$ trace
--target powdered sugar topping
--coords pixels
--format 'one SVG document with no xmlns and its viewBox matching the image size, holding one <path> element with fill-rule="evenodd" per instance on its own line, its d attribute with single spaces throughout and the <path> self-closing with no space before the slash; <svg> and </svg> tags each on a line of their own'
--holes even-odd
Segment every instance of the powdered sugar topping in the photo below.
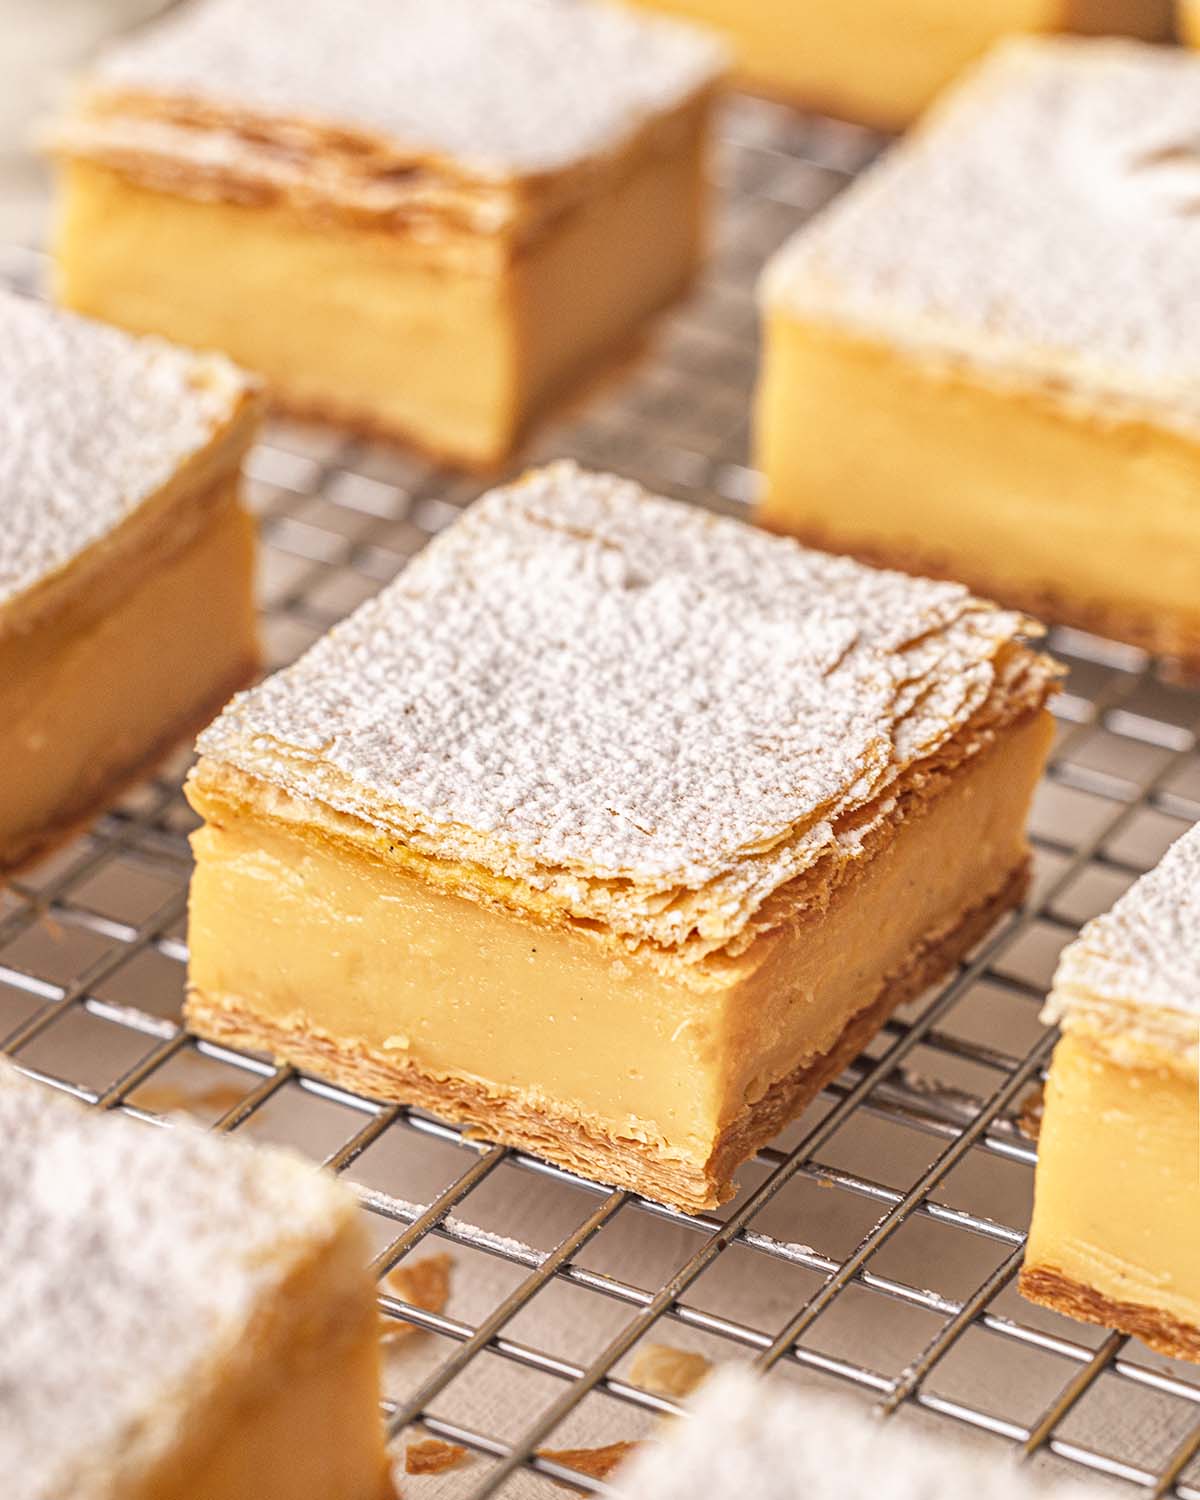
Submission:
<svg viewBox="0 0 1200 1500">
<path fill-rule="evenodd" d="M 1077 1003 L 1089 1009 L 1106 1002 L 1134 1014 L 1161 1011 L 1189 1020 L 1194 1043 L 1200 1018 L 1200 827 L 1192 828 L 1175 842 L 1156 867 L 1136 881 L 1111 910 L 1090 921 L 1061 957 L 1049 1012 L 1054 1020 L 1070 1014 Z"/>
<path fill-rule="evenodd" d="M 210 441 L 219 426 L 230 418 L 247 385 L 228 362 L 216 356 L 197 356 L 153 340 L 140 340 L 118 331 L 0 291 L 0 573 L 0 606 L 62 569 L 124 522 L 190 458 Z"/>
<path fill-rule="evenodd" d="M 296 120 L 364 132 L 410 152 L 449 158 L 485 177 L 503 178 L 553 171 L 618 148 L 647 121 L 677 106 L 719 74 L 725 60 L 720 46 L 703 32 L 591 0 L 360 0 L 194 0 L 175 15 L 103 54 L 92 76 L 94 86 L 189 100 L 283 125 Z"/>
<path fill-rule="evenodd" d="M 995 656 L 1026 624 L 1020 617 L 978 602 L 960 587 L 873 570 L 647 494 L 633 483 L 560 463 L 486 496 L 432 544 L 394 584 L 319 642 L 300 662 L 236 699 L 200 740 L 202 753 L 292 794 L 358 817 L 432 856 L 471 860 L 631 930 L 672 942 L 695 930 L 724 934 L 741 926 L 771 891 L 831 847 L 840 814 L 876 799 L 908 765 L 942 745 L 984 702 L 996 681 Z"/>
</svg>

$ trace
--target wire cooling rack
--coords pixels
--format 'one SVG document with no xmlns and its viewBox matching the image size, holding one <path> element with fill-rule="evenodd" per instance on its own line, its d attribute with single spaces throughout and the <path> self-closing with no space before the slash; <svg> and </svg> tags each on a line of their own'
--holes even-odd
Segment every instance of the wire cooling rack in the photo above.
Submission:
<svg viewBox="0 0 1200 1500">
<path fill-rule="evenodd" d="M 640 1436 L 676 1404 L 637 1383 L 636 1356 L 649 1340 L 755 1365 L 777 1380 L 839 1382 L 900 1420 L 977 1430 L 1052 1465 L 1086 1468 L 1155 1495 L 1200 1500 L 1200 1370 L 1022 1302 L 1014 1290 L 1030 1208 L 1035 1149 L 1018 1130 L 1018 1114 L 1041 1080 L 1052 1042 L 1036 1019 L 1057 952 L 1087 917 L 1107 906 L 1200 812 L 1199 702 L 1140 651 L 1063 631 L 1051 643 L 1072 671 L 1056 706 L 1060 737 L 1033 814 L 1037 880 L 1028 906 L 1005 921 L 931 1000 L 905 1008 L 799 1122 L 743 1171 L 740 1195 L 720 1213 L 690 1218 L 484 1142 L 419 1111 L 382 1105 L 188 1037 L 180 1027 L 191 815 L 179 792 L 184 756 L 0 898 L 0 1047 L 30 1073 L 96 1104 L 153 1121 L 180 1107 L 222 1129 L 297 1144 L 355 1184 L 375 1237 L 379 1277 L 439 1250 L 452 1255 L 451 1300 L 439 1311 L 414 1306 L 382 1282 L 382 1312 L 420 1335 L 388 1346 L 386 1415 L 394 1435 L 419 1426 L 468 1449 L 470 1461 L 435 1479 L 403 1479 L 406 1494 L 531 1496 L 604 1487 L 552 1452 Z M 660 328 L 645 359 L 570 419 L 542 432 L 524 462 L 564 454 L 636 477 L 655 489 L 738 514 L 754 493 L 747 462 L 747 401 L 756 362 L 753 278 L 770 250 L 871 158 L 880 144 L 870 133 L 741 100 L 724 114 L 718 160 L 722 208 L 711 268 L 694 298 Z M 252 504 L 261 518 L 264 625 L 271 664 L 285 663 L 386 581 L 482 487 L 402 455 L 313 430 L 275 424 L 250 462 Z M 0 250 L 2 279 L 36 296 L 43 275 L 39 254 Z"/>
</svg>

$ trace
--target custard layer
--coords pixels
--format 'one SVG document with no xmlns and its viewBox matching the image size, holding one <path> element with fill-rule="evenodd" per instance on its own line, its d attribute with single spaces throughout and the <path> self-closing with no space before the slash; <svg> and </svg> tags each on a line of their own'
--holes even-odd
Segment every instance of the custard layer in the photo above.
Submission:
<svg viewBox="0 0 1200 1500">
<path fill-rule="evenodd" d="M 606 1143 L 604 1175 L 698 1209 L 728 1195 L 734 1162 L 721 1157 L 723 1139 L 735 1131 L 749 1154 L 759 1142 L 746 1119 L 784 1081 L 818 1061 L 926 946 L 954 932 L 970 912 L 987 905 L 1025 863 L 1024 814 L 1049 743 L 1050 718 L 1043 711 L 1001 732 L 995 745 L 959 769 L 944 790 L 916 808 L 876 856 L 862 859 L 822 911 L 804 910 L 733 958 L 718 953 L 697 963 L 631 950 L 607 932 L 579 922 L 549 925 L 436 888 L 364 847 L 265 817 L 257 805 L 223 800 L 210 777 L 192 782 L 189 793 L 207 825 L 193 837 L 197 863 L 191 894 L 189 1018 L 197 1031 L 292 1057 L 396 1099 L 441 1095 L 436 1108 L 509 1139 L 520 1116 L 547 1155 L 587 1173 L 590 1161 L 555 1144 L 562 1130 L 537 1132 L 538 1119 L 578 1124 L 586 1136 Z M 664 1184 L 664 1174 L 690 1179 L 692 1188 Z M 722 1175 L 707 1181 L 708 1164 L 719 1157 Z"/>
<path fill-rule="evenodd" d="M 1173 1071 L 1119 1066 L 1088 1038 L 1069 1033 L 1058 1043 L 1048 1079 L 1039 1145 L 1035 1208 L 1021 1284 L 1026 1295 L 1074 1316 L 1137 1334 L 1160 1351 L 1200 1361 L 1200 1097 L 1195 1076 L 1186 1079 Z"/>
<path fill-rule="evenodd" d="M 1069 409 L 1045 389 L 990 386 L 967 374 L 930 370 L 900 352 L 804 325 L 774 309 L 768 315 L 766 357 L 758 398 L 758 451 L 767 484 L 758 519 L 771 528 L 801 535 L 815 544 L 912 571 L 960 579 L 981 592 L 1048 618 L 1102 632 L 1200 663 L 1200 516 L 1194 500 L 1200 481 L 1200 445 L 1146 422 Z"/>
<path fill-rule="evenodd" d="M 280 406 L 399 440 L 468 464 L 486 466 L 505 456 L 532 414 L 590 366 L 622 350 L 642 321 L 685 288 L 700 258 L 703 114 L 699 107 L 680 121 L 669 148 L 647 154 L 625 174 L 540 228 L 530 242 L 442 229 L 423 235 L 270 203 L 248 203 L 164 192 L 82 158 L 66 164 L 56 250 L 58 297 L 68 306 L 139 332 L 158 333 L 192 346 L 220 348 L 267 379 Z"/>
<path fill-rule="evenodd" d="M 61 599 L 54 613 L 0 639 L 0 869 L 14 868 L 56 840 L 121 783 L 211 715 L 257 668 L 257 640 L 253 601 L 253 529 L 230 479 L 189 539 L 174 552 L 159 547 L 144 554 L 118 548 L 110 567 L 88 567 L 85 587 Z M 196 518 L 177 516 L 175 530 L 185 530 Z"/>
<path fill-rule="evenodd" d="M 852 5 L 806 4 L 791 0 L 637 0 L 645 6 L 703 22 L 725 33 L 738 60 L 740 77 L 747 86 L 889 129 L 901 128 L 915 119 L 946 84 L 1004 35 L 1068 30 L 1108 32 L 1159 40 L 1170 35 L 1170 0 L 972 0 L 855 0 Z"/>
</svg>

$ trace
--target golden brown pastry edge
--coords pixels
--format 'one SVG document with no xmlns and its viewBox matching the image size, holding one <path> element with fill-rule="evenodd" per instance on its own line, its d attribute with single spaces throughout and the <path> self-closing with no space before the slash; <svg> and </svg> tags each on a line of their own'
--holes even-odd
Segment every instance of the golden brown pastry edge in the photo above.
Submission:
<svg viewBox="0 0 1200 1500">
<path fill-rule="evenodd" d="M 86 160 L 103 165 L 134 182 L 172 196 L 264 206 L 286 206 L 318 227 L 332 224 L 406 234 L 418 223 L 427 237 L 434 225 L 463 241 L 501 241 L 518 249 L 557 220 L 612 190 L 651 157 L 705 150 L 721 83 L 711 80 L 648 120 L 619 145 L 548 172 L 497 178 L 481 177 L 463 163 L 437 152 L 409 148 L 368 132 L 357 132 L 302 118 L 271 120 L 252 111 L 134 89 L 83 93 L 70 113 L 43 132 L 41 147 L 50 157 Z M 141 149 L 133 142 L 117 144 L 105 129 L 167 126 L 195 136 L 195 143 L 174 153 L 155 150 L 149 135 Z M 214 166 L 197 147 L 211 133 L 230 135 L 242 145 L 241 160 Z M 299 170 L 293 182 L 271 175 L 272 151 L 307 152 L 308 173 Z M 395 186 L 392 203 L 370 198 L 377 181 Z M 409 174 L 418 186 L 411 194 L 403 185 Z"/>
<path fill-rule="evenodd" d="M 1048 1265 L 1025 1266 L 1020 1274 L 1019 1289 L 1027 1300 L 1052 1309 L 1076 1320 L 1096 1324 L 1134 1336 L 1158 1353 L 1200 1364 L 1200 1327 L 1183 1322 L 1165 1311 L 1146 1304 L 1125 1302 L 1106 1297 L 1095 1288 L 1070 1278 L 1058 1268 Z"/>
</svg>

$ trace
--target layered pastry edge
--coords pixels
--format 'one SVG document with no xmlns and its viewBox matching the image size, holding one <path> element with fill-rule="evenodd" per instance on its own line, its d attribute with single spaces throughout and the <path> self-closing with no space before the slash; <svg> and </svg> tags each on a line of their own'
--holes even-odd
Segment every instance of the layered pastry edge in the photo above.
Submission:
<svg viewBox="0 0 1200 1500">
<path fill-rule="evenodd" d="M 285 207 L 319 229 L 335 224 L 413 237 L 430 257 L 460 268 L 487 267 L 501 251 L 516 254 L 576 206 L 615 188 L 648 159 L 678 151 L 700 132 L 720 83 L 716 73 L 653 118 L 641 122 L 611 148 L 589 159 L 542 174 L 482 175 L 465 162 L 317 120 L 266 118 L 219 103 L 107 90 L 96 85 L 81 89 L 72 112 L 42 132 L 42 146 L 55 159 L 87 161 L 153 191 L 203 202 Z"/>
<path fill-rule="evenodd" d="M 902 958 L 843 1010 L 822 1010 L 800 1064 L 755 1086 L 755 1095 L 730 1115 L 708 1151 L 697 1156 L 650 1118 L 572 1107 L 538 1086 L 500 1085 L 469 1069 L 424 1065 L 413 1054 L 421 1047 L 398 1019 L 374 1045 L 314 1020 L 299 992 L 279 1016 L 225 988 L 212 991 L 192 980 L 185 1009 L 192 1029 L 222 1044 L 264 1051 L 361 1093 L 418 1105 L 443 1117 L 468 1123 L 486 1137 L 547 1156 L 588 1178 L 612 1182 L 692 1212 L 714 1207 L 732 1194 L 735 1169 L 798 1114 L 857 1056 L 894 1010 L 946 975 L 1027 891 L 1029 859 L 1022 845 L 983 881 L 966 887 L 952 914 L 915 933 Z M 1011 753 L 1025 770 L 1015 778 L 1013 820 L 1019 825 L 1052 735 L 1043 710 L 1032 708 L 987 733 L 987 749 L 978 742 L 952 772 L 928 772 L 935 787 L 907 793 L 908 806 L 857 854 L 777 892 L 777 917 L 739 952 L 719 950 L 692 957 L 560 912 L 535 915 L 477 869 L 417 861 L 418 879 L 436 885 L 510 925 L 536 954 L 559 933 L 585 948 L 588 961 L 626 978 L 640 974 L 675 987 L 693 1003 L 698 1019 L 682 1019 L 678 1025 L 701 1027 L 706 998 L 734 1010 L 766 997 L 759 975 L 778 990 L 772 959 L 787 942 L 800 943 L 805 929 L 833 919 L 860 929 L 852 910 L 874 860 L 895 847 L 903 856 L 908 838 L 934 813 L 942 840 L 960 812 L 953 776 L 963 777 L 968 797 L 977 790 L 971 769 L 992 769 Z M 253 900 L 253 890 L 233 885 L 209 842 L 216 832 L 263 844 L 290 824 L 287 842 L 297 864 L 322 859 L 324 901 L 335 902 L 331 856 L 343 873 L 349 862 L 373 882 L 412 874 L 409 860 L 353 819 L 307 804 L 299 827 L 295 800 L 204 757 L 188 782 L 188 798 L 207 826 L 193 840 L 199 871 L 193 894 L 193 922 L 208 882 L 226 881 L 230 900 Z M 731 1027 L 735 1017 L 725 1014 L 713 1037 Z M 207 946 L 221 942 L 221 927 L 211 927 Z M 378 971 L 381 992 L 389 974 L 383 963 Z"/>
<path fill-rule="evenodd" d="M 817 853 L 797 852 L 798 873 L 789 879 L 755 878 L 755 853 L 748 855 L 742 888 L 718 875 L 710 890 L 650 884 L 640 889 L 634 876 L 615 876 L 608 868 L 560 870 L 539 865 L 516 849 L 489 849 L 463 828 L 412 825 L 401 806 L 381 801 L 359 813 L 243 768 L 235 740 L 223 737 L 240 710 L 234 702 L 226 719 L 199 736 L 200 758 L 187 780 L 189 799 L 218 816 L 253 816 L 288 827 L 322 846 L 347 848 L 414 875 L 432 886 L 505 914 L 553 928 L 576 926 L 612 948 L 615 957 L 637 955 L 686 984 L 708 961 L 736 962 L 760 939 L 779 929 L 798 912 L 823 911 L 859 861 L 868 862 L 890 844 L 900 829 L 949 786 L 958 770 L 1002 741 L 1005 731 L 1032 721 L 1056 689 L 1061 673 L 1049 659 L 1021 643 L 1004 647 L 996 684 L 962 728 L 932 753 L 915 760 L 871 798 L 834 820 Z M 361 793 L 330 768 L 329 793 L 361 804 Z M 800 826 L 795 841 L 800 847 L 812 828 Z M 243 725 L 253 738 L 253 719 L 248 715 Z"/>
<path fill-rule="evenodd" d="M 1200 623 L 1180 622 L 1147 606 L 1123 607 L 1093 594 L 1080 594 L 1051 581 L 1024 586 L 989 570 L 987 566 L 948 560 L 945 552 L 931 537 L 926 547 L 863 542 L 824 525 L 794 525 L 782 517 L 762 514 L 758 523 L 778 534 L 792 536 L 807 546 L 851 557 L 867 566 L 899 568 L 914 575 L 962 582 L 984 597 L 995 597 L 1033 617 L 1123 644 L 1170 661 L 1186 681 L 1200 680 Z"/>
</svg>

